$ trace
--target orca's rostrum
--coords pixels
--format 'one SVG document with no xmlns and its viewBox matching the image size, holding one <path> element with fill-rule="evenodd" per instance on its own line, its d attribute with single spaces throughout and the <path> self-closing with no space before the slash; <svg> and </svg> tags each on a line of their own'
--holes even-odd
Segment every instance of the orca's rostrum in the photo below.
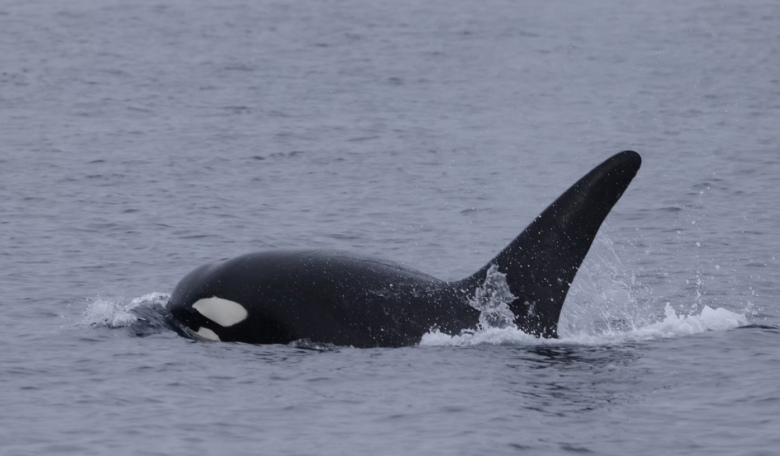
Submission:
<svg viewBox="0 0 780 456">
<path fill-rule="evenodd" d="M 557 337 L 557 324 L 568 290 L 602 223 L 640 168 L 642 158 L 634 151 L 624 151 L 613 156 L 595 168 L 567 190 L 491 261 L 471 276 L 459 281 L 447 282 L 391 262 L 341 252 L 312 250 L 259 252 L 201 266 L 182 279 L 170 297 L 167 307 L 177 324 L 206 339 L 264 344 L 287 343 L 304 338 L 312 342 L 359 347 L 391 347 L 417 344 L 432 327 L 451 335 L 478 327 L 480 311 L 471 305 L 475 293 L 483 284 L 491 268 L 504 274 L 514 299 L 509 304 L 517 327 L 528 334 L 546 338 Z"/>
</svg>

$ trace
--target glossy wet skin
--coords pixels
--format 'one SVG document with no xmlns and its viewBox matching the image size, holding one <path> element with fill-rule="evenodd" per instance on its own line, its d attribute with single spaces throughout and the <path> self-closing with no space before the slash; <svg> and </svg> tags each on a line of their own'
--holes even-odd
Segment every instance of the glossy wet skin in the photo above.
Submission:
<svg viewBox="0 0 780 456">
<path fill-rule="evenodd" d="M 321 342 L 360 347 L 409 345 L 417 343 L 422 335 L 433 327 L 454 331 L 476 325 L 479 313 L 469 306 L 467 296 L 451 284 L 422 273 L 388 262 L 336 252 L 318 251 L 253 253 L 222 262 L 202 266 L 183 279 L 172 294 L 168 307 L 174 317 L 196 333 L 205 328 L 224 341 L 241 341 L 253 343 L 286 343 L 303 338 Z M 229 325 L 214 316 L 230 312 L 231 304 L 246 309 L 247 317 Z"/>
</svg>

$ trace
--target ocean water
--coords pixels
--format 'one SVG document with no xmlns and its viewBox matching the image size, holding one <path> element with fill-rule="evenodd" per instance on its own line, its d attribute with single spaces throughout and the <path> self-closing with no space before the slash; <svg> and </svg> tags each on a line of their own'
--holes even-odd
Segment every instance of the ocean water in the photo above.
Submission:
<svg viewBox="0 0 780 456">
<path fill-rule="evenodd" d="M 618 2 L 316 1 L 176 0 L 162 1 L 0 1 L 0 435 L 1 455 L 217 455 L 430 454 L 774 455 L 780 446 L 780 6 L 774 0 Z M 538 340 L 509 327 L 449 335 L 431 330 L 418 346 L 396 349 L 228 344 L 186 340 L 164 326 L 159 312 L 178 280 L 202 263 L 251 251 L 280 248 L 331 248 L 386 258 L 445 279 L 462 278 L 484 265 L 565 189 L 602 160 L 625 148 L 642 153 L 643 167 L 602 228 L 564 304 L 559 340 Z"/>
</svg>

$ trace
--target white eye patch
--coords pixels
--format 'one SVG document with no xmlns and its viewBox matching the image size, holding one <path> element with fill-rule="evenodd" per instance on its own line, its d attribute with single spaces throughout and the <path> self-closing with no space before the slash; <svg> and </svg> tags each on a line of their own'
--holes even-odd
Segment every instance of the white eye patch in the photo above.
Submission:
<svg viewBox="0 0 780 456">
<path fill-rule="evenodd" d="M 221 340 L 218 335 L 208 328 L 202 327 L 197 331 L 197 334 L 206 339 L 212 340 L 215 341 L 219 341 Z"/>
<path fill-rule="evenodd" d="M 198 300 L 192 307 L 205 317 L 224 327 L 229 327 L 247 319 L 248 313 L 244 307 L 235 302 L 216 297 L 212 297 Z"/>
</svg>

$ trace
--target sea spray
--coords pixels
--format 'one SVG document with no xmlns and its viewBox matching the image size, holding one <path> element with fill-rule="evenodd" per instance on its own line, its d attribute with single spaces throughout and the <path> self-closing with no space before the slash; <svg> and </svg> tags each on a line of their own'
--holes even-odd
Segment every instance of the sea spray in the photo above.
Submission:
<svg viewBox="0 0 780 456">
<path fill-rule="evenodd" d="M 86 308 L 81 317 L 80 324 L 95 327 L 119 328 L 130 326 L 140 320 L 145 321 L 157 318 L 150 318 L 150 314 L 156 315 L 161 313 L 170 295 L 164 293 L 155 292 L 132 299 L 128 304 L 120 298 L 113 298 L 99 297 L 89 300 Z"/>
<path fill-rule="evenodd" d="M 469 304 L 474 308 L 480 311 L 479 322 L 479 330 L 485 330 L 492 328 L 516 328 L 514 322 L 515 317 L 509 306 L 516 298 L 512 293 L 506 280 L 506 274 L 500 272 L 496 264 L 492 264 L 488 270 L 483 285 L 477 288 L 473 297 L 469 300 Z"/>
</svg>

